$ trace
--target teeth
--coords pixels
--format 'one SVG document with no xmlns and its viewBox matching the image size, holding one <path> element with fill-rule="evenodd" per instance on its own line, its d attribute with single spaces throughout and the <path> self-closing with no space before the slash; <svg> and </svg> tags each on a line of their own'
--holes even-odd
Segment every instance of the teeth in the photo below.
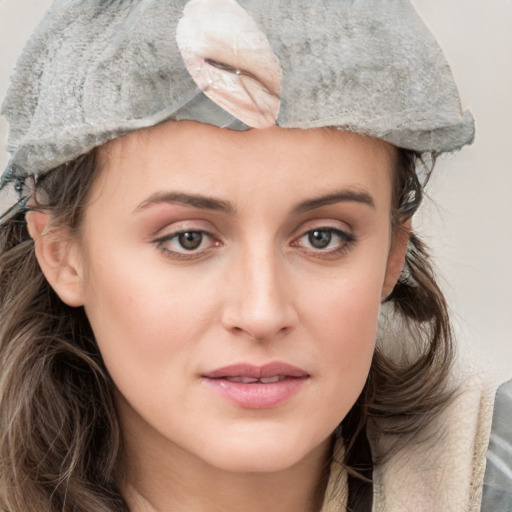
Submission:
<svg viewBox="0 0 512 512">
<path fill-rule="evenodd" d="M 270 383 L 274 383 L 284 379 L 284 377 L 280 376 L 274 376 L 276 377 L 265 378 L 261 378 L 260 381 L 265 384 Z"/>
<path fill-rule="evenodd" d="M 225 377 L 225 380 L 232 382 L 248 384 L 259 382 L 266 384 L 278 382 L 283 380 L 287 377 L 281 376 L 277 376 L 266 378 L 259 378 L 261 379 L 246 377 L 240 377 Z"/>
<path fill-rule="evenodd" d="M 258 379 L 256 378 L 244 377 L 226 377 L 226 380 L 233 382 L 244 383 L 253 383 L 258 382 Z"/>
</svg>

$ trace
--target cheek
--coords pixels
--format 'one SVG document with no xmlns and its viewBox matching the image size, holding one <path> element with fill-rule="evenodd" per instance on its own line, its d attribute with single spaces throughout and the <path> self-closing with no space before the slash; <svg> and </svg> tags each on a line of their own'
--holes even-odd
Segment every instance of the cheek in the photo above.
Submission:
<svg viewBox="0 0 512 512">
<path fill-rule="evenodd" d="M 358 373 L 364 374 L 368 368 L 375 344 L 378 317 L 380 308 L 380 295 L 371 290 L 364 290 L 360 288 L 354 292 L 344 289 L 325 296 L 324 300 L 316 303 L 314 308 L 310 310 L 311 330 L 315 329 L 321 331 L 321 335 L 317 336 L 326 353 L 331 354 L 327 364 L 340 369 L 345 376 L 350 374 L 353 378 Z"/>
<path fill-rule="evenodd" d="M 322 413 L 332 415 L 340 421 L 350 409 L 362 390 L 368 375 L 375 347 L 378 320 L 380 309 L 381 285 L 385 266 L 381 257 L 374 260 L 371 265 L 363 265 L 345 269 L 318 286 L 315 293 L 304 293 L 304 305 L 303 322 L 310 338 L 315 339 L 321 365 L 320 373 L 325 376 L 323 389 L 328 401 L 332 404 L 332 408 Z"/>
<path fill-rule="evenodd" d="M 356 339 L 365 340 L 375 334 L 381 299 L 382 285 L 384 280 L 387 258 L 387 254 L 380 244 L 375 251 L 367 250 L 363 256 L 357 254 L 344 265 L 328 271 L 323 276 L 313 275 L 307 280 L 302 279 L 302 283 L 297 293 L 301 295 L 303 313 L 309 320 L 311 327 L 316 326 L 325 330 L 329 339 L 351 340 L 357 349 Z"/>
<path fill-rule="evenodd" d="M 140 258 L 131 259 L 111 251 L 107 257 L 95 262 L 89 268 L 86 291 L 86 311 L 105 363 L 114 380 L 125 380 L 127 375 L 141 385 L 157 374 L 171 374 L 174 367 L 188 365 L 197 340 L 201 339 L 209 323 L 216 314 L 212 296 L 205 293 L 200 294 L 191 288 L 190 277 L 184 278 L 178 273 L 164 272 L 161 265 L 143 265 Z M 198 309 L 203 314 L 197 315 Z"/>
</svg>

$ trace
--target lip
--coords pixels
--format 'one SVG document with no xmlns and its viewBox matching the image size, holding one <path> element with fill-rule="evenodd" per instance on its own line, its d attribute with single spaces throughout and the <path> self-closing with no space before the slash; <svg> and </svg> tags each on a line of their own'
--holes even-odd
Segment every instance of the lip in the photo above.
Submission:
<svg viewBox="0 0 512 512">
<path fill-rule="evenodd" d="M 276 407 L 283 404 L 297 394 L 308 380 L 310 376 L 307 372 L 297 367 L 281 362 L 274 362 L 261 366 L 256 366 L 244 363 L 236 364 L 224 367 L 202 374 L 203 382 L 212 390 L 240 407 L 250 409 L 267 409 Z M 258 380 L 254 382 L 243 382 L 230 380 L 229 379 L 279 379 L 275 381 L 265 383 Z"/>
</svg>

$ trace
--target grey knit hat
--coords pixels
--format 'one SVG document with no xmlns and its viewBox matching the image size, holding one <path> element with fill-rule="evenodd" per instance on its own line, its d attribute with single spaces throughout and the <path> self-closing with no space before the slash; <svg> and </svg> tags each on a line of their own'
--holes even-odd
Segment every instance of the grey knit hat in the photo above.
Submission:
<svg viewBox="0 0 512 512">
<path fill-rule="evenodd" d="M 457 87 L 441 49 L 408 0 L 190 0 L 56 0 L 30 39 L 18 61 L 2 109 L 10 125 L 8 148 L 11 156 L 0 185 L 32 175 L 39 175 L 123 134 L 169 120 L 191 120 L 238 130 L 276 125 L 287 128 L 336 127 L 377 137 L 403 148 L 436 152 L 453 151 L 473 141 L 474 123 L 470 112 L 462 112 Z"/>
</svg>

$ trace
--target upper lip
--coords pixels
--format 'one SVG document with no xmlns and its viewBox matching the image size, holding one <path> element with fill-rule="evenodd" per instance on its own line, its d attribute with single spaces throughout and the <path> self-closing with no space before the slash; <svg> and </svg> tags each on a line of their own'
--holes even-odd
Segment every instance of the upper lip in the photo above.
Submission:
<svg viewBox="0 0 512 512">
<path fill-rule="evenodd" d="M 273 362 L 261 366 L 257 366 L 245 363 L 240 363 L 227 366 L 202 374 L 202 376 L 211 379 L 231 377 L 245 377 L 257 379 L 266 378 L 270 378 L 278 376 L 301 378 L 310 377 L 307 372 L 295 366 L 282 362 Z"/>
</svg>

